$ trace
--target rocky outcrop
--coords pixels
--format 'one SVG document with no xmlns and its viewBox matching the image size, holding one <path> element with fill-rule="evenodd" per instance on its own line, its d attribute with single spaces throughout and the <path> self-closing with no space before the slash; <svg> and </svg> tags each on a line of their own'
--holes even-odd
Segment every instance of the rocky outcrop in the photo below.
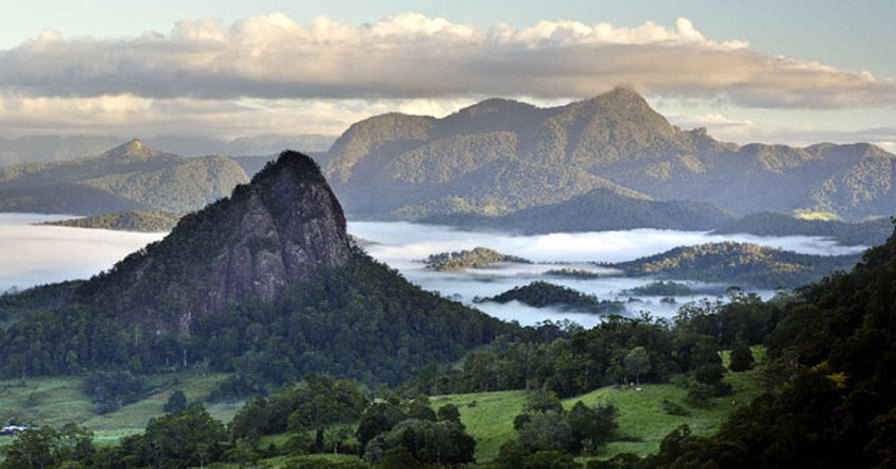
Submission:
<svg viewBox="0 0 896 469">
<path fill-rule="evenodd" d="M 308 156 L 287 151 L 255 176 L 249 185 L 238 185 L 231 196 L 183 218 L 168 237 L 125 259 L 108 272 L 93 279 L 80 291 L 83 302 L 112 309 L 125 321 L 158 330 L 189 332 L 192 321 L 198 315 L 222 312 L 233 302 L 255 299 L 266 303 L 278 299 L 289 286 L 312 277 L 321 271 L 350 263 L 352 256 L 343 211 L 317 165 Z"/>
</svg>

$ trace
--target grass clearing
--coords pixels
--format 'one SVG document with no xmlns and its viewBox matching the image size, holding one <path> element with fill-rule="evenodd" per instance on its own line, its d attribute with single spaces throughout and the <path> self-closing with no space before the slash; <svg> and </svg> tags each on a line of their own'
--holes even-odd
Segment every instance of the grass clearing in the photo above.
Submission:
<svg viewBox="0 0 896 469">
<path fill-rule="evenodd" d="M 114 412 L 103 415 L 96 414 L 90 397 L 81 392 L 82 376 L 45 377 L 0 381 L 0 425 L 13 422 L 32 425 L 60 427 L 68 422 L 74 422 L 94 432 L 96 444 L 115 444 L 123 437 L 142 432 L 150 419 L 164 415 L 164 406 L 170 394 L 179 389 L 183 391 L 189 403 L 199 402 L 209 394 L 215 386 L 229 375 L 218 373 L 201 376 L 186 372 L 146 376 L 147 385 L 143 398 Z M 232 403 L 214 403 L 206 406 L 211 416 L 227 424 L 243 404 L 241 401 Z"/>
<path fill-rule="evenodd" d="M 748 402 L 759 394 L 760 390 L 753 379 L 757 371 L 750 371 L 742 373 L 728 373 L 724 379 L 733 386 L 733 395 L 713 399 L 710 408 L 693 407 L 684 402 L 688 392 L 684 388 L 671 384 L 645 384 L 638 388 L 623 386 L 612 386 L 599 389 L 587 394 L 563 400 L 564 408 L 569 409 L 579 400 L 587 405 L 610 404 L 616 406 L 619 440 L 608 443 L 600 457 L 608 457 L 625 451 L 642 456 L 657 452 L 662 439 L 671 431 L 683 424 L 689 425 L 693 433 L 700 435 L 709 435 L 715 432 L 737 405 Z M 447 395 L 431 397 L 431 402 L 434 409 L 449 403 L 457 405 L 460 411 L 461 420 L 468 432 L 477 442 L 476 459 L 479 463 L 497 459 L 501 444 L 518 436 L 513 427 L 513 419 L 525 410 L 527 399 L 525 391 L 503 391 L 501 392 Z M 670 415 L 663 408 L 664 399 L 679 405 L 689 413 L 685 416 Z"/>
</svg>

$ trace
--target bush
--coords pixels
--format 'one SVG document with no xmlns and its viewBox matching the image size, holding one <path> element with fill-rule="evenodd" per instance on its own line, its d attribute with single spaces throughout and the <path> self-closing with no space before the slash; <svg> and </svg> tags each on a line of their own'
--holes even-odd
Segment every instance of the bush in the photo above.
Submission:
<svg viewBox="0 0 896 469">
<path fill-rule="evenodd" d="M 745 346 L 741 347 L 738 347 L 732 350 L 730 354 L 730 358 L 729 369 L 734 372 L 740 372 L 748 370 L 754 365 L 754 358 L 752 352 L 749 347 Z"/>
</svg>

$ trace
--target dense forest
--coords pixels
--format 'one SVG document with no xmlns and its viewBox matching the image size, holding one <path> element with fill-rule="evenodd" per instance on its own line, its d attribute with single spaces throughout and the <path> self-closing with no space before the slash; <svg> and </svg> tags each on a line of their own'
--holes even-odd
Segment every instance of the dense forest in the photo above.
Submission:
<svg viewBox="0 0 896 469">
<path fill-rule="evenodd" d="M 281 299 L 270 304 L 251 300 L 234 304 L 224 313 L 197 317 L 189 336 L 176 332 L 144 334 L 138 329 L 122 331 L 115 318 L 75 303 L 50 312 L 30 316 L 0 334 L 0 356 L 4 357 L 0 372 L 7 377 L 76 373 L 90 369 L 126 369 L 138 374 L 199 366 L 212 370 L 235 372 L 237 376 L 225 393 L 241 395 L 251 391 L 256 383 L 282 383 L 309 372 L 324 372 L 358 379 L 372 386 L 382 383 L 395 385 L 409 378 L 427 362 L 445 363 L 460 357 L 471 347 L 491 342 L 500 335 L 512 332 L 515 327 L 413 286 L 394 271 L 356 250 L 354 262 L 292 287 Z"/>
</svg>

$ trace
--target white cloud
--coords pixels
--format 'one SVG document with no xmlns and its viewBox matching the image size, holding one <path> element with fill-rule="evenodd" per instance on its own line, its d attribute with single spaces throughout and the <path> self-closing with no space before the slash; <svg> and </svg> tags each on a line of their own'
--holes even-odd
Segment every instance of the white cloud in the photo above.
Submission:
<svg viewBox="0 0 896 469">
<path fill-rule="evenodd" d="M 755 52 L 743 41 L 717 41 L 705 38 L 688 19 L 680 18 L 673 29 L 650 22 L 630 29 L 605 23 L 589 25 L 574 21 L 542 21 L 520 30 L 501 23 L 485 29 L 408 12 L 361 26 L 341 24 L 322 16 L 302 25 L 279 13 L 243 19 L 228 26 L 217 20 L 180 21 L 169 34 L 149 33 L 127 40 L 66 39 L 50 30 L 16 48 L 0 51 L 0 88 L 30 97 L 93 97 L 107 95 L 160 99 L 229 99 L 248 98 L 281 99 L 425 99 L 467 96 L 529 96 L 545 99 L 589 97 L 624 83 L 641 91 L 670 95 L 719 94 L 739 105 L 761 107 L 840 108 L 889 106 L 896 103 L 896 80 Z"/>
</svg>

